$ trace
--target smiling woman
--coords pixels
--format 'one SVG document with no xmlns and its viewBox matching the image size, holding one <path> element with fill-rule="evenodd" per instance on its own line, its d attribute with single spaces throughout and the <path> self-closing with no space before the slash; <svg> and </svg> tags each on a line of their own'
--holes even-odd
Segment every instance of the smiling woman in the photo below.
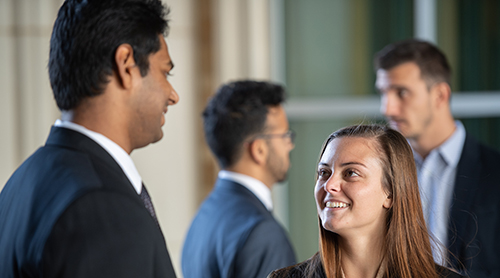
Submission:
<svg viewBox="0 0 500 278">
<path fill-rule="evenodd" d="M 320 251 L 308 260 L 293 266 L 275 271 L 268 277 L 349 277 L 398 277 L 403 278 L 428 277 L 463 277 L 449 269 L 435 264 L 432 255 L 429 235 L 426 228 L 419 195 L 416 170 L 411 149 L 406 140 L 399 132 L 381 125 L 359 125 L 343 128 L 331 134 L 325 142 L 321 151 L 318 166 L 315 194 L 320 230 Z"/>
<path fill-rule="evenodd" d="M 324 228 L 348 239 L 351 235 L 382 238 L 385 231 L 385 221 L 387 210 L 392 205 L 392 199 L 387 189 L 382 187 L 382 167 L 377 154 L 377 149 L 372 139 L 366 138 L 353 138 L 342 137 L 331 141 L 327 146 L 318 166 L 318 176 L 315 189 L 315 194 L 318 213 Z"/>
</svg>

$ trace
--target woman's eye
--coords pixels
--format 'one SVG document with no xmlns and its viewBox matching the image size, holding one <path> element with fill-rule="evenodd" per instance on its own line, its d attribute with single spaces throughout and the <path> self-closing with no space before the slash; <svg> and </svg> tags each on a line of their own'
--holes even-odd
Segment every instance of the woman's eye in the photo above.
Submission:
<svg viewBox="0 0 500 278">
<path fill-rule="evenodd" d="M 327 175 L 328 174 L 326 170 L 322 169 L 320 169 L 319 171 L 318 169 L 317 175 L 318 173 L 318 177 L 323 177 Z"/>
<path fill-rule="evenodd" d="M 347 170 L 346 172 L 346 176 L 349 177 L 355 177 L 359 176 L 356 172 L 356 171 L 349 169 L 351 170 Z"/>
</svg>

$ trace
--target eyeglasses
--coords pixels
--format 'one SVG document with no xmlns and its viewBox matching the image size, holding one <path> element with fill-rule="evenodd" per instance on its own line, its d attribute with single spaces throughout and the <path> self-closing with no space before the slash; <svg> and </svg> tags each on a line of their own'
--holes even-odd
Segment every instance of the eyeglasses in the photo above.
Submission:
<svg viewBox="0 0 500 278">
<path fill-rule="evenodd" d="M 284 138 L 282 139 L 288 138 L 293 145 L 294 143 L 296 135 L 296 133 L 292 130 L 290 130 L 285 133 L 281 134 L 261 134 L 254 137 L 257 138 Z"/>
</svg>

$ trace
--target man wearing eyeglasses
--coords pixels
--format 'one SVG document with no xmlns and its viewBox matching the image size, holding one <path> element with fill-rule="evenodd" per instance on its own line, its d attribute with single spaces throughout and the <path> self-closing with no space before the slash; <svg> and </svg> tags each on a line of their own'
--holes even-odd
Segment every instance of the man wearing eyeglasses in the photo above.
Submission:
<svg viewBox="0 0 500 278">
<path fill-rule="evenodd" d="M 294 132 L 290 131 L 288 121 L 282 105 L 285 98 L 284 87 L 266 82 L 239 81 L 223 85 L 211 100 L 203 113 L 205 137 L 221 168 L 214 189 L 203 203 L 193 221 L 185 240 L 182 257 L 182 270 L 185 278 L 214 277 L 266 277 L 272 270 L 290 265 L 295 264 L 295 255 L 286 233 L 272 215 L 273 204 L 271 197 L 271 189 L 274 184 L 285 180 L 290 163 L 289 154 L 293 147 Z"/>
</svg>

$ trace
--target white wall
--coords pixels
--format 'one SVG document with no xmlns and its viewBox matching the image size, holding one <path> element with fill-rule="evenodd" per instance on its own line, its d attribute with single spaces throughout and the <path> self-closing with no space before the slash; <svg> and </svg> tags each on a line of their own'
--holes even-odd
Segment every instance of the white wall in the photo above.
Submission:
<svg viewBox="0 0 500 278">
<path fill-rule="evenodd" d="M 0 5 L 0 62 L 0 115 L 0 189 L 4 185 L 10 175 L 17 166 L 38 147 L 42 145 L 49 131 L 50 126 L 57 117 L 58 112 L 53 100 L 48 79 L 47 66 L 50 34 L 52 26 L 60 0 L 42 0 L 38 1 L 20 0 L 1 0 Z"/>
</svg>

